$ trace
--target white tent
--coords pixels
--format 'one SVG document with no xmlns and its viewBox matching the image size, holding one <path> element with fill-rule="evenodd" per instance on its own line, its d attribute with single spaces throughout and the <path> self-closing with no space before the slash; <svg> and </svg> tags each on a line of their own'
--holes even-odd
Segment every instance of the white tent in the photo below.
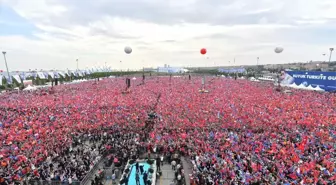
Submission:
<svg viewBox="0 0 336 185">
<path fill-rule="evenodd" d="M 306 89 L 307 87 L 305 85 L 301 84 L 297 87 L 300 89 Z"/>
<path fill-rule="evenodd" d="M 53 80 L 55 77 L 55 76 L 54 72 L 48 72 L 48 74 Z"/>
<path fill-rule="evenodd" d="M 298 86 L 294 83 L 292 84 L 290 84 L 289 87 L 294 88 L 298 88 Z"/>
<path fill-rule="evenodd" d="M 24 89 L 22 90 L 25 91 L 33 91 L 37 90 L 37 88 L 29 85 Z"/>
<path fill-rule="evenodd" d="M 74 80 L 71 82 L 65 84 L 75 84 L 83 82 L 84 82 L 88 81 L 85 79 L 81 79 L 83 80 L 80 79 L 78 80 Z"/>
<path fill-rule="evenodd" d="M 66 77 L 65 73 L 60 71 L 58 72 L 57 73 L 64 78 Z"/>
<path fill-rule="evenodd" d="M 316 87 L 315 88 L 310 85 L 308 86 L 307 87 L 302 84 L 299 85 L 299 86 L 294 83 L 289 85 L 286 87 L 290 87 L 292 88 L 305 90 L 320 91 L 326 91 L 324 90 L 318 86 Z M 285 86 L 284 84 L 283 86 Z"/>
<path fill-rule="evenodd" d="M 310 85 L 305 89 L 310 90 L 317 90 L 315 88 Z"/>
<path fill-rule="evenodd" d="M 317 91 L 326 91 L 318 86 L 314 89 Z"/>
<path fill-rule="evenodd" d="M 253 77 L 252 77 L 248 80 L 252 81 L 259 82 L 259 80 Z"/>
</svg>

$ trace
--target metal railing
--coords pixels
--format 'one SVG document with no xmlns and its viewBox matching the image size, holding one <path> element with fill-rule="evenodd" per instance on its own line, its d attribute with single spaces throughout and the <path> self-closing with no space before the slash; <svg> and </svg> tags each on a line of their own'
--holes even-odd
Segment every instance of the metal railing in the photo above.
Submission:
<svg viewBox="0 0 336 185">
<path fill-rule="evenodd" d="M 99 162 L 94 165 L 94 166 L 90 171 L 83 179 L 80 183 L 80 185 L 84 185 L 87 184 L 87 183 L 95 173 L 98 169 L 100 165 L 104 160 L 103 157 Z"/>
<path fill-rule="evenodd" d="M 94 166 L 90 171 L 83 179 L 80 183 L 80 185 L 86 185 L 88 181 L 92 178 L 92 175 L 93 177 L 95 173 L 104 162 L 106 158 L 107 154 L 108 156 L 108 151 L 107 151 L 105 152 L 104 152 L 101 158 Z"/>
</svg>

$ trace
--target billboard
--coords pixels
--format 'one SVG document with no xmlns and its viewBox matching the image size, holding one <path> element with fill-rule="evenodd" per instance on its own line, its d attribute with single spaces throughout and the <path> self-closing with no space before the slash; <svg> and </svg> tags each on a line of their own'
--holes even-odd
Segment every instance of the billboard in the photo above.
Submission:
<svg viewBox="0 0 336 185">
<path fill-rule="evenodd" d="M 288 85 L 315 88 L 320 88 L 324 90 L 325 91 L 335 91 L 336 89 L 336 72 L 329 72 L 309 71 L 283 71 L 281 75 L 281 79 L 280 82 L 282 85 Z"/>
</svg>

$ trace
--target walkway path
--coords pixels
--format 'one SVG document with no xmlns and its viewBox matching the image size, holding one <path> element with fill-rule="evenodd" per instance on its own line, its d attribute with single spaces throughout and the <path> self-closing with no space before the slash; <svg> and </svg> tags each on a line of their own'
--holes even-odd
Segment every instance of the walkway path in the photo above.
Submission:
<svg viewBox="0 0 336 185">
<path fill-rule="evenodd" d="M 89 179 L 85 184 L 86 185 L 91 185 L 91 180 L 95 178 L 95 175 L 99 175 L 98 174 L 99 169 L 103 169 L 104 165 L 104 160 L 100 161 L 97 168 L 92 170 L 92 171 L 89 172 L 91 175 Z"/>
<path fill-rule="evenodd" d="M 119 183 L 119 181 L 122 175 L 123 171 L 119 170 L 119 168 L 115 168 L 113 163 L 112 166 L 108 168 L 104 168 L 105 174 L 105 180 L 104 185 L 118 185 Z M 116 178 L 113 183 L 112 178 L 112 170 L 116 170 L 115 173 L 116 171 L 115 175 L 116 173 Z"/>
<path fill-rule="evenodd" d="M 184 158 L 186 157 L 181 157 L 181 159 L 184 171 L 186 181 L 186 185 L 190 185 L 190 178 L 189 174 L 192 174 L 192 165 L 189 160 L 190 159 Z"/>
<path fill-rule="evenodd" d="M 161 176 L 157 179 L 157 183 L 155 184 L 160 185 L 171 185 L 174 179 L 174 171 L 172 169 L 171 165 L 167 164 L 163 164 L 165 165 L 161 166 L 162 176 Z"/>
</svg>

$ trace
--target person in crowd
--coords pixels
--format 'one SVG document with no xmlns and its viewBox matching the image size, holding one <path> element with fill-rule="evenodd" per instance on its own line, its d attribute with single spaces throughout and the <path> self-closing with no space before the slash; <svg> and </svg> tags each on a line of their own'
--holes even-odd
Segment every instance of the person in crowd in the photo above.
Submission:
<svg viewBox="0 0 336 185">
<path fill-rule="evenodd" d="M 175 171 L 176 169 L 176 161 L 174 159 L 171 163 L 172 169 L 173 170 Z"/>
<path fill-rule="evenodd" d="M 143 177 L 144 184 L 146 184 L 148 179 L 148 173 L 146 172 L 144 172 Z"/>
<path fill-rule="evenodd" d="M 156 166 L 158 171 L 161 171 L 161 160 L 159 156 L 156 158 Z"/>
<path fill-rule="evenodd" d="M 114 170 L 111 177 L 112 183 L 114 185 L 116 182 L 116 177 L 117 179 L 116 174 Z"/>
<path fill-rule="evenodd" d="M 332 94 L 297 90 L 293 90 L 291 95 L 276 91 L 268 84 L 214 77 L 206 78 L 208 94 L 198 93 L 201 77 L 192 77 L 192 84 L 187 79 L 163 77 L 156 82 L 149 78 L 144 85 L 133 87 L 135 90 L 126 95 L 122 94 L 120 88 L 124 83 L 123 79 L 101 80 L 97 83 L 87 82 L 79 84 L 55 86 L 52 94 L 42 90 L 17 94 L 0 94 L 0 184 L 12 184 L 22 182 L 46 182 L 51 181 L 74 184 L 83 180 L 104 157 L 114 155 L 110 162 L 122 169 L 126 162 L 134 156 L 140 156 L 146 153 L 151 154 L 155 151 L 166 155 L 169 162 L 183 178 L 182 171 L 177 168 L 181 155 L 190 160 L 192 167 L 192 177 L 197 184 L 208 184 L 212 185 L 223 184 L 333 184 L 336 179 L 336 159 L 335 154 L 336 144 L 336 103 L 336 97 Z M 149 119 L 147 114 L 155 112 L 156 117 Z"/>
<path fill-rule="evenodd" d="M 140 185 L 140 176 L 138 172 L 137 171 L 135 177 L 136 183 L 136 185 Z"/>
<path fill-rule="evenodd" d="M 161 155 L 160 160 L 160 164 L 162 164 L 163 166 L 164 162 L 164 155 Z"/>
<path fill-rule="evenodd" d="M 140 173 L 140 167 L 138 162 L 137 161 L 135 165 L 136 169 L 136 172 L 139 173 Z"/>
<path fill-rule="evenodd" d="M 139 166 L 140 172 L 141 176 L 144 172 L 144 166 L 142 165 Z"/>
</svg>

